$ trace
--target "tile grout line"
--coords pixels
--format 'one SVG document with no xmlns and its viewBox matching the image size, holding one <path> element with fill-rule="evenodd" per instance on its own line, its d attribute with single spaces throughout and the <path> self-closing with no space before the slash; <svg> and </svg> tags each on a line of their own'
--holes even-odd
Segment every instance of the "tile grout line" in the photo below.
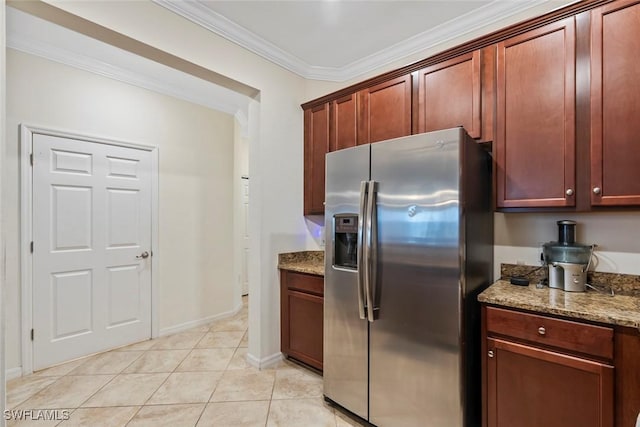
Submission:
<svg viewBox="0 0 640 427">
<path fill-rule="evenodd" d="M 171 375 L 175 373 L 178 368 L 191 353 L 197 344 L 205 337 L 207 332 L 205 332 L 199 340 L 195 343 L 193 348 L 190 349 L 187 353 L 176 365 L 172 371 L 168 373 L 167 377 L 165 379 L 149 396 L 136 412 L 130 419 L 124 427 L 128 426 L 131 421 L 136 417 L 143 408 L 149 406 L 153 406 L 148 404 L 148 402 L 167 381 Z M 147 350 L 148 351 L 152 351 L 153 346 Z M 175 350 L 180 350 L 179 348 Z M 201 412 L 200 416 L 203 414 Z"/>
<path fill-rule="evenodd" d="M 127 369 L 146 354 L 153 350 L 153 346 L 147 349 L 142 350 L 140 355 L 118 373 L 109 381 L 102 387 L 86 399 L 76 410 L 81 408 L 84 403 L 85 403 L 93 397 L 100 391 L 106 387 L 109 384 L 117 377 L 121 375 L 138 374 L 146 374 L 165 373 L 163 372 L 135 372 L 129 373 L 123 372 Z M 123 405 L 126 406 L 133 407 L 138 406 L 138 409 L 133 415 L 127 422 L 127 426 L 131 420 L 137 415 L 144 405 Z M 155 393 L 171 374 L 170 372 L 166 379 L 160 385 L 157 389 L 153 391 L 149 398 Z M 71 370 L 67 375 L 72 377 Z M 97 408 L 104 408 L 102 407 L 94 407 Z M 178 365 L 181 363 L 179 361 Z"/>
<path fill-rule="evenodd" d="M 108 381 L 101 387 L 93 393 L 86 399 L 80 403 L 80 405 L 76 407 L 72 413 L 76 411 L 77 409 L 81 408 L 83 404 L 87 402 L 98 393 L 114 380 L 120 374 L 144 355 L 147 351 L 141 351 L 137 358 L 133 360 L 120 371 L 120 373 L 113 374 L 113 377 Z M 83 363 L 66 374 L 65 376 L 71 377 L 74 370 L 82 366 L 85 363 Z M 103 375 L 101 374 L 90 374 L 93 375 Z M 102 353 L 107 354 L 108 352 Z M 107 375 L 112 375 L 111 373 Z M 79 375 L 74 375 L 77 376 Z"/>
<path fill-rule="evenodd" d="M 169 374 L 165 380 L 159 385 L 157 389 L 152 392 L 149 397 L 141 407 L 138 410 L 134 415 L 127 423 L 127 426 L 143 408 L 150 406 L 160 406 L 158 405 L 149 405 L 148 403 L 155 394 L 167 381 L 172 374 L 176 373 L 179 367 L 193 351 L 197 349 L 197 345 L 205 338 L 208 333 L 211 333 L 211 327 L 209 327 L 207 331 L 203 333 L 202 337 L 197 341 L 189 351 L 180 362 L 178 362 L 173 370 Z M 199 422 L 210 401 L 210 400 L 218 385 L 216 384 L 208 399 L 204 404 L 203 408 L 194 426 Z M 199 404 L 204 402 L 197 402 L 191 404 Z M 230 360 L 227 364 L 227 368 L 230 362 Z M 153 347 L 152 348 L 146 351 L 151 351 Z M 222 373 L 226 372 L 226 368 Z M 184 371 L 185 373 L 192 371 Z M 173 405 L 172 403 L 167 405 Z"/>
<path fill-rule="evenodd" d="M 169 374 L 164 380 L 158 387 L 158 388 L 153 391 L 145 401 L 138 409 L 129 420 L 125 425 L 125 427 L 129 425 L 135 418 L 145 406 L 151 406 L 147 404 L 154 394 L 156 394 L 160 388 L 161 387 L 166 383 L 169 378 L 184 361 L 189 355 L 193 349 L 193 347 L 191 350 L 187 352 L 182 360 L 180 360 Z M 145 351 L 145 353 L 151 351 L 155 345 L 155 344 L 149 348 Z M 202 336 L 198 342 L 203 339 L 205 334 L 206 336 L 206 331 Z M 158 351 L 160 350 L 155 350 Z"/>
<path fill-rule="evenodd" d="M 224 373 L 228 371 L 228 368 L 235 354 L 241 343 L 245 333 L 248 329 L 248 326 L 239 341 L 225 369 L 222 373 L 216 384 L 211 392 L 207 401 L 204 406 L 203 410 L 198 418 L 194 427 L 196 427 L 202 418 L 203 415 L 207 408 L 210 404 L 216 402 L 210 402 L 213 396 L 219 385 L 220 381 L 224 375 Z M 211 328 L 209 328 L 209 333 L 211 332 Z"/>
<path fill-rule="evenodd" d="M 268 425 L 269 420 L 271 412 L 271 408 L 273 400 L 273 394 L 274 392 L 277 379 L 277 369 L 278 368 L 274 369 L 274 381 L 272 387 L 271 394 L 269 400 L 269 405 L 265 422 L 265 427 Z"/>
</svg>

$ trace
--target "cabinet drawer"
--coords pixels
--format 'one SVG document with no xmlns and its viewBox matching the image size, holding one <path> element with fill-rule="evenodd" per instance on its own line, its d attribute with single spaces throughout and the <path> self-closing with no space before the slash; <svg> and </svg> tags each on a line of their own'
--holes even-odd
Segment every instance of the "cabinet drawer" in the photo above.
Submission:
<svg viewBox="0 0 640 427">
<path fill-rule="evenodd" d="M 599 358 L 608 359 L 613 359 L 613 329 L 609 328 L 532 314 L 491 307 L 487 307 L 486 313 L 487 329 L 488 335 L 497 334 L 567 350 L 591 355 Z"/>
<path fill-rule="evenodd" d="M 286 278 L 287 288 L 311 293 L 322 296 L 324 292 L 324 277 L 319 276 L 297 273 L 286 271 Z"/>
</svg>

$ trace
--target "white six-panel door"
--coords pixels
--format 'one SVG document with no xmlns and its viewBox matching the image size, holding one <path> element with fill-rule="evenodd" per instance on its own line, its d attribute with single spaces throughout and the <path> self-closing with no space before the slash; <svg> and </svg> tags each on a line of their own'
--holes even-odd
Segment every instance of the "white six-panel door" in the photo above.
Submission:
<svg viewBox="0 0 640 427">
<path fill-rule="evenodd" d="M 40 134 L 33 134 L 33 321 L 33 366 L 35 370 L 68 360 L 151 337 L 151 256 L 143 258 L 145 252 L 151 255 L 151 152 Z"/>
<path fill-rule="evenodd" d="M 248 269 L 249 247 L 249 227 L 248 223 L 249 217 L 249 181 L 248 177 L 243 177 L 242 182 L 242 209 L 241 213 L 242 229 L 242 242 L 241 269 L 242 295 L 248 295 Z"/>
</svg>

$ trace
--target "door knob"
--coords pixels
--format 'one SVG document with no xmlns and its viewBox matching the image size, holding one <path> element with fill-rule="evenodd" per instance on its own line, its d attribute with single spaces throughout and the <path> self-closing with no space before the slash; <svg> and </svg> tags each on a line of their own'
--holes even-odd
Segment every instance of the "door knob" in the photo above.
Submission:
<svg viewBox="0 0 640 427">
<path fill-rule="evenodd" d="M 601 192 L 601 188 L 599 187 L 594 187 L 593 189 L 593 193 L 596 194 L 600 194 Z"/>
<path fill-rule="evenodd" d="M 149 257 L 149 253 L 146 251 L 143 252 L 143 253 L 135 257 L 138 259 L 145 259 Z"/>
<path fill-rule="evenodd" d="M 566 190 L 566 195 L 568 196 L 572 196 L 574 193 L 573 189 L 570 188 Z"/>
</svg>

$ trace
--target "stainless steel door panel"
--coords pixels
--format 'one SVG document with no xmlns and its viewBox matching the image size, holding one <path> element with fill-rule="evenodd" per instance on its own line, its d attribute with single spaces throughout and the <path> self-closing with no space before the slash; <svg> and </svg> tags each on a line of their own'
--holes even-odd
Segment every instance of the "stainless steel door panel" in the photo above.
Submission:
<svg viewBox="0 0 640 427">
<path fill-rule="evenodd" d="M 361 182 L 369 179 L 370 146 L 366 145 L 328 154 L 326 163 L 325 250 L 324 335 L 324 350 L 323 369 L 324 395 L 362 418 L 368 418 L 368 329 L 367 320 L 360 318 L 359 309 L 357 272 L 333 268 L 334 236 L 334 215 L 341 213 L 358 213 L 360 208 L 360 192 Z"/>
<path fill-rule="evenodd" d="M 378 251 L 376 293 L 377 318 L 370 326 L 370 422 L 380 427 L 428 426 L 433 427 L 462 427 L 462 410 L 460 366 L 460 280 L 461 276 L 460 213 L 459 193 L 461 128 L 379 143 L 372 144 L 371 179 L 377 181 Z"/>
</svg>

